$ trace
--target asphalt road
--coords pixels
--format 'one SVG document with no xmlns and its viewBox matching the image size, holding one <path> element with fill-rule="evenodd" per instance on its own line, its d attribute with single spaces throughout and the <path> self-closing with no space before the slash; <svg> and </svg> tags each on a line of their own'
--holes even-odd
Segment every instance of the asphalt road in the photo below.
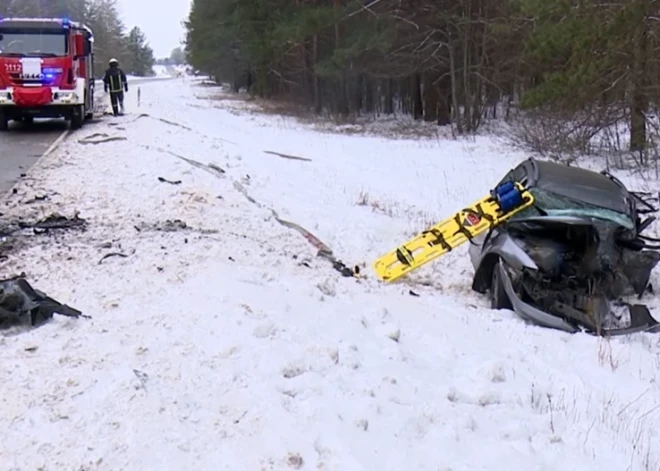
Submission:
<svg viewBox="0 0 660 471">
<path fill-rule="evenodd" d="M 28 127 L 22 123 L 11 122 L 9 131 L 0 133 L 0 199 L 4 196 L 13 186 L 19 178 L 30 169 L 68 129 L 68 121 L 56 119 L 52 120 L 38 120 Z M 169 80 L 159 78 L 157 79 L 143 79 L 135 82 L 129 81 L 129 85 L 135 86 L 156 81 Z M 101 89 L 97 83 L 97 89 Z"/>
</svg>

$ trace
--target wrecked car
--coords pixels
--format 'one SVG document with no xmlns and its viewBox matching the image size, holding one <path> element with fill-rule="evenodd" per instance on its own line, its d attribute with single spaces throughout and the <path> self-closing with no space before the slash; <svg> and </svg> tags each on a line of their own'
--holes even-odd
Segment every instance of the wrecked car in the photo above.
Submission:
<svg viewBox="0 0 660 471">
<path fill-rule="evenodd" d="M 660 259 L 659 247 L 651 244 L 660 241 L 642 234 L 656 218 L 648 215 L 656 211 L 643 194 L 629 191 L 622 182 L 606 172 L 596 172 L 552 162 L 528 159 L 509 172 L 500 182 L 521 182 L 534 197 L 534 204 L 520 212 L 507 221 L 474 238 L 468 250 L 475 272 L 471 289 L 489 296 L 493 309 L 511 309 L 523 318 L 536 324 L 573 333 L 583 330 L 598 335 L 617 335 L 645 331 L 660 331 L 659 325 L 646 306 L 635 302 L 651 289 L 648 278 Z"/>
</svg>

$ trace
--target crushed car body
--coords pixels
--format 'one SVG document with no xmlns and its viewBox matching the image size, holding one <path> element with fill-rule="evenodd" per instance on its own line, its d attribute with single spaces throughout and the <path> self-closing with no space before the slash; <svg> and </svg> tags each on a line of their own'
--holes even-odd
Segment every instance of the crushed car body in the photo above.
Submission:
<svg viewBox="0 0 660 471">
<path fill-rule="evenodd" d="M 506 221 L 475 237 L 470 242 L 469 253 L 475 272 L 471 289 L 490 296 L 491 306 L 496 309 L 512 309 L 523 318 L 539 325 L 574 333 L 582 330 L 599 335 L 618 335 L 644 331 L 659 332 L 660 327 L 646 306 L 637 302 L 649 289 L 649 277 L 660 260 L 660 254 L 651 243 L 660 241 L 642 234 L 656 218 L 647 215 L 656 211 L 641 194 L 630 191 L 616 178 L 605 172 L 600 173 L 552 162 L 528 159 L 509 172 L 500 183 L 519 182 L 533 195 L 534 204 L 519 212 Z"/>
</svg>

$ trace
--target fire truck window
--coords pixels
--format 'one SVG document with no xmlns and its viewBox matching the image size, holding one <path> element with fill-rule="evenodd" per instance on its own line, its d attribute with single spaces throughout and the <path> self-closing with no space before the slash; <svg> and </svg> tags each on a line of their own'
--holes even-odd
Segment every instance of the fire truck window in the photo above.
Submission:
<svg viewBox="0 0 660 471">
<path fill-rule="evenodd" d="M 51 34 L 24 32 L 9 33 L 5 32 L 0 38 L 0 55 L 34 55 L 47 57 L 50 56 L 65 56 L 67 52 L 67 47 L 66 36 L 63 34 Z"/>
</svg>

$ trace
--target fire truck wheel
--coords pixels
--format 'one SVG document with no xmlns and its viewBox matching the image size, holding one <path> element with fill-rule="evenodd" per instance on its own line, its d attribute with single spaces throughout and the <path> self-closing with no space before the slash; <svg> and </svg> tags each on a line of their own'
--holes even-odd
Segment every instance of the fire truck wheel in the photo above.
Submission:
<svg viewBox="0 0 660 471">
<path fill-rule="evenodd" d="M 0 111 L 0 131 L 4 131 L 8 130 L 8 120 L 4 112 L 5 111 Z"/>
<path fill-rule="evenodd" d="M 84 118 L 85 110 L 83 104 L 74 108 L 73 113 L 71 119 L 71 129 L 79 129 L 83 126 L 84 122 Z"/>
<path fill-rule="evenodd" d="M 87 113 L 86 113 L 84 118 L 86 122 L 87 121 L 93 119 L 94 115 L 93 108 L 93 103 L 90 103 L 90 108 Z M 86 91 L 85 96 L 85 103 L 89 102 L 88 101 L 88 96 Z"/>
<path fill-rule="evenodd" d="M 22 118 L 22 122 L 26 125 L 32 125 L 34 121 L 34 118 L 31 116 L 26 116 Z"/>
</svg>

